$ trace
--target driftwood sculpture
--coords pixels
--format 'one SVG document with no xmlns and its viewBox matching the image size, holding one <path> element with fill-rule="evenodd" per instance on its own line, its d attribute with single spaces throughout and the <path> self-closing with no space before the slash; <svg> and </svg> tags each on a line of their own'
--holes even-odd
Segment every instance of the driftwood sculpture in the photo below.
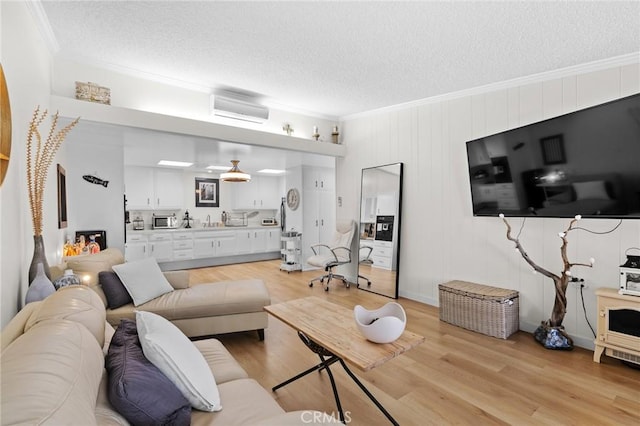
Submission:
<svg viewBox="0 0 640 426">
<path fill-rule="evenodd" d="M 563 268 L 560 274 L 556 274 L 538 265 L 530 258 L 519 240 L 519 233 L 516 237 L 512 236 L 512 229 L 509 223 L 502 213 L 500 216 L 507 228 L 506 236 L 508 240 L 514 242 L 516 248 L 522 256 L 525 261 L 537 272 L 553 280 L 555 289 L 555 299 L 551 317 L 548 321 L 542 323 L 533 335 L 546 347 L 552 347 L 548 342 L 547 336 L 552 329 L 554 334 L 551 338 L 557 340 L 558 333 L 566 339 L 566 342 L 558 343 L 552 346 L 555 348 L 570 349 L 573 345 L 571 338 L 566 333 L 562 325 L 566 312 L 567 301 L 566 292 L 572 277 L 571 268 L 577 266 L 592 267 L 596 259 L 591 258 L 588 263 L 571 263 L 567 254 L 568 239 L 567 238 L 569 232 L 578 228 L 575 226 L 582 216 L 577 215 L 570 221 L 569 225 L 565 231 L 558 234 L 562 241 L 560 249 L 563 264 Z M 540 341 L 543 337 L 546 341 Z"/>
</svg>

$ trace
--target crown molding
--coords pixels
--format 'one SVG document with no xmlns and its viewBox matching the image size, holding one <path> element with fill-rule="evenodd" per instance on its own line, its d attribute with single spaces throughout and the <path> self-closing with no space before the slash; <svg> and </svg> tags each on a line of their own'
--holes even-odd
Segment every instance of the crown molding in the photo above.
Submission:
<svg viewBox="0 0 640 426">
<path fill-rule="evenodd" d="M 60 51 L 60 47 L 43 8 L 41 0 L 29 0 L 25 2 L 28 9 L 35 21 L 38 29 L 49 51 L 53 55 Z"/>
<path fill-rule="evenodd" d="M 340 121 L 346 121 L 375 115 L 403 110 L 414 107 L 442 102 L 468 96 L 472 96 L 541 82 L 598 71 L 611 68 L 635 64 L 640 64 L 640 52 L 633 53 L 614 57 L 559 69 L 489 84 L 472 88 L 399 104 L 363 112 L 340 117 Z"/>
</svg>

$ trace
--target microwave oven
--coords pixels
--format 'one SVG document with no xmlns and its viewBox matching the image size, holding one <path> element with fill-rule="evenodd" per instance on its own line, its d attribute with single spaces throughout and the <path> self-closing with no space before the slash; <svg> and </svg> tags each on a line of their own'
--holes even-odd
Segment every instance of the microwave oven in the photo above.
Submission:
<svg viewBox="0 0 640 426">
<path fill-rule="evenodd" d="M 178 227 L 176 214 L 168 215 L 159 215 L 153 214 L 152 221 L 152 229 L 173 229 Z"/>
</svg>

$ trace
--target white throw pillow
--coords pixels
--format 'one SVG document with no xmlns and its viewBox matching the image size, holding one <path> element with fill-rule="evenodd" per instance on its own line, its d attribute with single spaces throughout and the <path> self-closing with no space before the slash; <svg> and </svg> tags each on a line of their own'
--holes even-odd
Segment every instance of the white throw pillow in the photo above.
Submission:
<svg viewBox="0 0 640 426">
<path fill-rule="evenodd" d="M 576 200 L 590 199 L 594 199 L 609 200 L 610 198 L 606 190 L 605 182 L 600 180 L 596 181 L 576 182 L 572 184 L 576 193 Z"/>
<path fill-rule="evenodd" d="M 112 266 L 112 268 L 118 276 L 133 300 L 134 305 L 138 306 L 164 294 L 174 290 L 158 266 L 157 261 L 153 258 L 147 258 L 145 259 Z"/>
<path fill-rule="evenodd" d="M 212 372 L 204 357 L 191 341 L 174 325 L 164 318 L 150 312 L 136 311 L 136 321 L 139 338 L 145 357 L 151 362 L 166 376 L 172 381 L 194 408 L 204 411 L 220 411 L 222 407 L 216 382 Z"/>
</svg>

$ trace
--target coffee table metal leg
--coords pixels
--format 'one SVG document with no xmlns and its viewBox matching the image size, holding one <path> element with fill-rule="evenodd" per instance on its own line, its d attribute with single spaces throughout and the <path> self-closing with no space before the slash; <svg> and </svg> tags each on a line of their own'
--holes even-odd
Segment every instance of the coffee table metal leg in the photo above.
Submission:
<svg viewBox="0 0 640 426">
<path fill-rule="evenodd" d="M 275 391 L 280 388 L 309 374 L 314 371 L 318 370 L 325 369 L 329 372 L 328 366 L 338 361 L 340 359 L 337 357 L 333 357 L 326 360 L 319 364 L 314 366 L 295 376 L 273 387 L 271 391 Z"/>
<path fill-rule="evenodd" d="M 340 363 L 344 369 L 352 379 L 369 398 L 388 419 L 394 425 L 398 426 L 399 424 L 382 405 L 371 393 L 359 380 L 351 371 L 343 360 L 339 358 Z"/>
<path fill-rule="evenodd" d="M 338 393 L 336 384 L 331 371 L 328 365 L 325 369 L 329 377 L 337 407 L 339 413 L 340 421 L 345 424 L 345 417 L 342 408 Z M 343 361 L 339 358 L 336 358 L 341 361 Z"/>
<path fill-rule="evenodd" d="M 272 392 L 315 371 L 326 370 L 330 380 L 341 422 L 345 424 L 345 419 L 334 378 L 329 366 L 335 362 L 339 361 L 343 368 L 351 378 L 387 418 L 393 425 L 398 426 L 399 424 L 382 405 L 349 369 L 343 359 L 332 353 L 325 348 L 310 339 L 302 332 L 298 332 L 298 335 L 308 348 L 319 356 L 321 363 L 320 363 L 289 379 L 273 387 Z"/>
<path fill-rule="evenodd" d="M 335 381 L 332 373 L 329 367 L 332 364 L 338 361 L 343 361 L 338 357 L 334 355 L 327 359 L 324 359 L 324 357 L 320 356 L 322 362 L 289 379 L 271 388 L 274 392 L 278 389 L 291 383 L 309 374 L 314 371 L 326 370 L 330 380 L 341 422 L 345 424 L 345 417 L 341 405 Z"/>
</svg>

